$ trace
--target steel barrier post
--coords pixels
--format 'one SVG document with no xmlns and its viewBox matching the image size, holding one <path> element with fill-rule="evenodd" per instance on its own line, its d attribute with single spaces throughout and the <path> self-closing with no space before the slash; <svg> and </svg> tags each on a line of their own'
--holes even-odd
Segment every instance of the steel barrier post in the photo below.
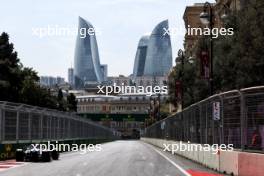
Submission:
<svg viewBox="0 0 264 176">
<path fill-rule="evenodd" d="M 246 108 L 245 103 L 245 98 L 243 92 L 239 91 L 240 97 L 240 112 L 241 128 L 241 149 L 244 150 L 245 150 L 245 146 L 247 138 L 246 125 L 247 124 L 246 121 L 247 120 L 245 112 L 246 112 L 245 109 Z"/>
<path fill-rule="evenodd" d="M 51 126 L 53 115 L 52 115 L 50 117 L 49 115 L 48 124 L 49 133 L 48 140 L 51 140 L 52 138 L 52 124 Z"/>
<path fill-rule="evenodd" d="M 20 113 L 21 112 L 17 111 L 16 122 L 16 141 L 20 140 L 19 139 L 19 124 L 20 126 L 19 121 Z"/>
<path fill-rule="evenodd" d="M 208 106 L 207 108 L 208 104 L 206 102 L 205 107 L 206 105 L 206 110 L 205 115 L 206 113 L 205 118 L 205 144 L 208 144 L 208 112 L 207 114 L 208 110 Z"/>
<path fill-rule="evenodd" d="M 29 112 L 28 121 L 28 138 L 31 142 L 32 139 L 30 138 L 32 137 L 31 132 L 31 120 L 32 116 L 31 112 Z"/>
<path fill-rule="evenodd" d="M 198 104 L 199 110 L 199 115 L 200 113 L 199 117 L 200 125 L 199 131 L 200 139 L 200 143 L 202 143 L 204 139 L 202 131 L 202 123 L 203 125 L 202 120 L 202 105 L 200 104 Z"/>
<path fill-rule="evenodd" d="M 220 119 L 221 117 L 219 127 L 220 128 L 219 131 L 220 138 L 219 136 L 220 140 L 220 144 L 224 143 L 224 103 L 222 95 L 218 96 L 220 97 L 221 104 L 220 109 L 221 107 L 220 115 Z"/>
<path fill-rule="evenodd" d="M 1 105 L 0 108 L 0 144 L 2 141 L 2 136 L 3 126 L 1 125 L 3 125 L 2 121 L 3 115 L 3 111 Z"/>
<path fill-rule="evenodd" d="M 39 121 L 40 127 L 40 135 L 39 138 L 40 136 L 40 141 L 42 141 L 43 137 L 43 112 L 41 112 L 42 114 L 40 116 L 40 123 Z"/>
<path fill-rule="evenodd" d="M 5 125 L 5 110 L 3 110 L 2 113 L 2 141 L 6 140 L 5 139 L 5 128 L 6 130 Z"/>
</svg>

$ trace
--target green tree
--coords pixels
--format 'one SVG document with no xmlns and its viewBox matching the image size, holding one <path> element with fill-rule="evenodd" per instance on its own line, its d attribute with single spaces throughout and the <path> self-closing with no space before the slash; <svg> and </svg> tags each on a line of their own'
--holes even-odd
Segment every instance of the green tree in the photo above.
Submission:
<svg viewBox="0 0 264 176">
<path fill-rule="evenodd" d="M 58 94 L 58 101 L 62 101 L 63 99 L 63 94 L 62 89 L 59 89 Z"/>
<path fill-rule="evenodd" d="M 71 111 L 72 111 L 76 112 L 77 110 L 77 102 L 76 98 L 74 94 L 70 93 L 67 97 L 68 110 Z"/>
<path fill-rule="evenodd" d="M 2 33 L 0 36 L 0 101 L 8 101 L 22 103 L 49 108 L 57 109 L 62 110 L 67 110 L 67 105 L 68 107 L 67 101 L 63 99 L 62 90 L 59 90 L 58 97 L 51 95 L 50 90 L 44 88 L 39 85 L 39 78 L 36 71 L 31 68 L 23 67 L 18 58 L 17 54 L 14 50 L 13 44 L 9 42 L 9 37 L 7 33 Z M 74 109 L 73 103 L 69 106 Z"/>
<path fill-rule="evenodd" d="M 218 39 L 214 48 L 215 54 L 214 63 L 215 73 L 216 77 L 215 82 L 217 86 L 216 88 L 221 91 L 226 91 L 232 89 L 237 89 L 247 87 L 258 86 L 264 84 L 263 76 L 264 72 L 264 52 L 263 48 L 264 38 L 264 27 L 263 23 L 264 17 L 264 2 L 261 0 L 251 0 L 247 6 L 239 11 L 234 13 L 230 15 L 226 24 L 226 27 L 230 27 L 234 28 L 234 35 L 230 37 L 231 36 L 224 36 Z"/>
<path fill-rule="evenodd" d="M 63 95 L 62 89 L 59 89 L 57 98 L 58 104 L 58 109 L 62 111 L 66 111 L 67 109 L 67 102 L 64 100 Z"/>
<path fill-rule="evenodd" d="M 17 101 L 19 97 L 18 95 L 18 91 L 21 87 L 20 72 L 19 73 L 21 66 L 19 63 L 19 59 L 17 58 L 17 54 L 14 50 L 13 44 L 9 42 L 9 37 L 7 33 L 2 33 L 0 37 L 0 96 L 1 100 L 12 101 Z"/>
<path fill-rule="evenodd" d="M 264 73 L 264 51 L 263 47 L 264 39 L 264 0 L 251 0 L 244 8 L 239 11 L 231 13 L 225 23 L 225 28 L 234 28 L 234 36 L 222 36 L 217 39 L 214 39 L 214 56 L 213 60 L 214 76 L 214 91 L 215 93 L 247 87 L 264 85 L 264 81 L 263 77 Z M 191 104 L 201 100 L 209 96 L 209 88 L 208 81 L 200 78 L 200 60 L 198 56 L 192 65 L 185 64 L 183 79 L 185 107 Z M 173 83 L 175 79 L 180 79 L 180 73 L 181 66 L 179 65 L 174 68 L 169 78 L 169 84 L 170 90 L 174 90 L 175 86 Z M 200 51 L 208 48 L 209 43 L 208 38 L 201 38 L 198 43 L 198 47 L 192 52 L 197 54 L 199 56 Z M 173 91 L 170 91 L 171 102 L 174 102 L 175 98 Z M 186 56 L 187 59 L 190 56 Z"/>
<path fill-rule="evenodd" d="M 49 89 L 44 88 L 39 85 L 39 78 L 36 72 L 31 68 L 24 68 L 22 71 L 22 75 L 21 79 L 23 80 L 23 84 L 22 88 L 20 92 L 21 96 L 20 94 L 21 99 L 20 102 L 33 105 L 35 106 L 48 107 L 46 108 L 58 109 L 58 102 L 57 97 L 51 95 L 51 93 Z"/>
</svg>

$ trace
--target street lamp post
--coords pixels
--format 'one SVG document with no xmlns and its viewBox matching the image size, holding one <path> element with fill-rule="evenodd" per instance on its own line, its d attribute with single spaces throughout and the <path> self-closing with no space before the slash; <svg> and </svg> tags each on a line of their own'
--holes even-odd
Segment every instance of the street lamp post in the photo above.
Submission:
<svg viewBox="0 0 264 176">
<path fill-rule="evenodd" d="M 150 109 L 149 113 L 151 121 L 152 121 L 153 118 L 154 120 L 154 112 L 153 114 L 154 110 L 153 111 L 154 107 L 152 106 L 154 106 L 154 102 L 153 101 L 152 96 L 150 96 L 150 105 L 149 103 L 150 107 L 149 109 Z"/>
<path fill-rule="evenodd" d="M 204 9 L 202 13 L 200 15 L 200 19 L 203 24 L 208 26 L 210 30 L 210 56 L 209 54 L 210 60 L 210 70 L 209 81 L 210 91 L 210 95 L 213 95 L 214 91 L 213 82 L 213 44 L 212 31 L 214 23 L 213 20 L 214 15 L 213 14 L 213 10 L 211 4 L 208 2 L 207 1 L 204 5 Z"/>
<path fill-rule="evenodd" d="M 186 56 L 184 51 L 180 49 L 179 48 L 178 55 L 178 56 L 175 61 L 177 66 L 179 64 L 181 65 L 180 78 L 180 84 L 175 78 L 175 86 L 176 88 L 177 84 L 179 84 L 181 91 L 180 89 L 181 94 L 180 94 L 182 110 L 184 107 L 184 90 L 183 85 L 184 85 L 183 81 L 184 83 L 184 77 L 183 79 L 184 75 L 185 61 L 186 58 L 186 63 L 192 64 L 194 63 L 194 59 L 191 55 L 188 59 Z M 175 96 L 177 96 L 176 94 L 175 92 Z"/>
<path fill-rule="evenodd" d="M 159 92 L 158 97 L 158 120 L 161 120 L 160 107 L 161 109 L 161 95 Z"/>
<path fill-rule="evenodd" d="M 184 98 L 183 83 L 184 69 L 184 56 L 185 58 L 184 53 L 184 51 L 180 49 L 179 49 L 178 53 L 178 57 L 176 59 L 176 64 L 181 64 L 180 78 L 181 94 L 181 106 L 182 110 L 184 106 L 184 102 L 183 98 Z"/>
</svg>

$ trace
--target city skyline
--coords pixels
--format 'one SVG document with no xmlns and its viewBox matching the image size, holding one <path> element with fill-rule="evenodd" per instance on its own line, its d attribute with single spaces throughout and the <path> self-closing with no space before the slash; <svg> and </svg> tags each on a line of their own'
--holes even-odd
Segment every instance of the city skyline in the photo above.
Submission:
<svg viewBox="0 0 264 176">
<path fill-rule="evenodd" d="M 108 65 L 109 76 L 128 75 L 133 72 L 133 67 L 138 41 L 141 36 L 145 34 L 149 34 L 155 25 L 164 20 L 169 18 L 170 28 L 180 27 L 184 28 L 184 22 L 182 18 L 184 11 L 186 5 L 192 5 L 201 1 L 197 0 L 191 0 L 180 2 L 172 2 L 169 0 L 137 0 L 133 1 L 129 0 L 114 0 L 112 1 L 100 0 L 96 2 L 90 1 L 79 1 L 73 4 L 68 0 L 64 1 L 62 6 L 61 2 L 46 1 L 37 3 L 31 0 L 21 1 L 13 0 L 15 1 L 7 1 L 3 2 L 4 9 L 0 13 L 1 24 L 0 29 L 1 32 L 7 32 L 10 36 L 10 40 L 14 45 L 23 66 L 32 67 L 41 75 L 60 76 L 67 78 L 67 69 L 73 65 L 75 41 L 77 35 L 63 36 L 55 36 L 41 37 L 33 35 L 32 28 L 37 28 L 53 26 L 77 28 L 76 17 L 81 16 L 88 20 L 101 31 L 101 35 L 97 35 L 97 41 L 101 62 Z M 175 58 L 178 48 L 183 48 L 183 43 L 184 35 L 180 34 L 171 38 L 172 42 L 173 59 Z M 11 7 L 15 13 L 20 15 L 5 16 Z M 17 5 L 13 7 L 13 2 Z M 18 31 L 16 26 L 20 26 Z"/>
<path fill-rule="evenodd" d="M 63 0 L 54 1 L 11 0 L 0 3 L 3 7 L 0 12 L 0 176 L 48 176 L 52 175 L 67 176 L 124 176 L 203 176 L 264 176 L 264 146 L 264 34 L 264 0 L 184 0 L 179 2 L 174 0 Z"/>
</svg>

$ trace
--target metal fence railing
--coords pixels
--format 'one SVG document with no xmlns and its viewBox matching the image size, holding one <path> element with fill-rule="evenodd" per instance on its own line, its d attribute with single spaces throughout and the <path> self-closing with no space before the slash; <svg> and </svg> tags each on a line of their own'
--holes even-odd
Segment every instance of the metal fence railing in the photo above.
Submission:
<svg viewBox="0 0 264 176">
<path fill-rule="evenodd" d="M 236 90 L 223 93 L 217 94 L 193 105 L 174 115 L 168 117 L 146 128 L 145 133 L 145 137 L 166 139 L 204 144 L 233 144 L 235 148 L 245 150 L 251 150 L 264 151 L 264 86 L 256 87 L 239 90 Z"/>
<path fill-rule="evenodd" d="M 0 101 L 0 143 L 13 143 L 20 142 L 41 141 L 63 140 L 82 139 L 113 139 L 117 138 L 118 134 L 114 131 L 110 129 L 84 118 L 82 118 L 72 113 L 61 112 L 59 111 L 41 108 L 27 105 Z"/>
</svg>

